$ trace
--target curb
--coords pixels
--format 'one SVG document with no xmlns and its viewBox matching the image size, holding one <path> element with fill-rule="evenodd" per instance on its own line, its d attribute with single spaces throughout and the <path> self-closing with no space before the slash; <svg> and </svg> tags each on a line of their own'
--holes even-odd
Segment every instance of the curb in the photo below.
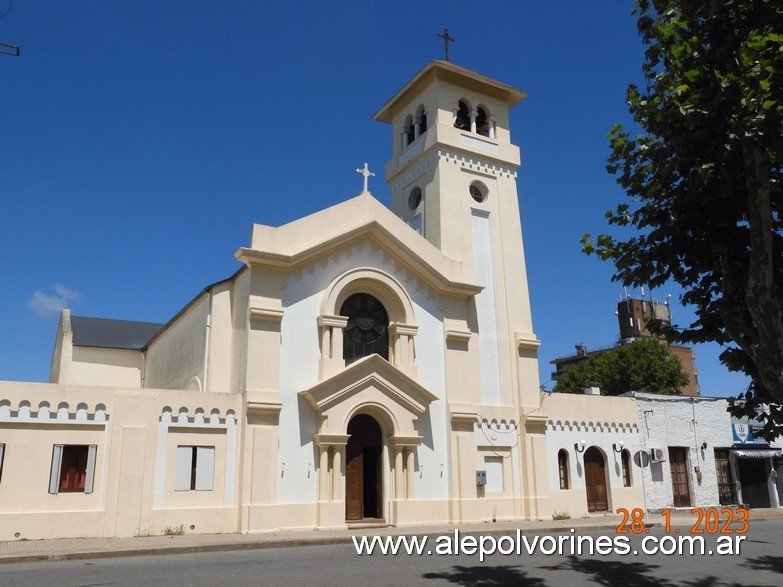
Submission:
<svg viewBox="0 0 783 587">
<path fill-rule="evenodd" d="M 167 554 L 182 554 L 258 550 L 294 547 L 325 546 L 352 543 L 352 535 L 316 536 L 305 538 L 298 538 L 271 540 L 252 540 L 223 543 L 217 542 L 203 544 L 160 546 L 147 548 L 113 549 L 86 551 L 79 551 L 45 554 L 39 553 L 0 555 L 0 565 L 16 563 L 120 558 L 143 556 L 157 556 Z M 524 536 L 548 533 L 563 533 L 571 530 L 587 532 L 617 528 L 617 521 L 578 527 L 544 525 L 533 528 L 479 529 L 462 530 L 458 526 L 426 534 L 418 532 L 398 532 L 387 534 L 387 536 L 403 536 L 416 537 L 452 535 L 456 529 L 464 536 L 500 536 L 513 534 L 517 532 Z M 781 516 L 762 516 L 750 522 L 754 524 L 783 519 Z M 645 528 L 653 528 L 662 526 L 660 522 L 645 523 Z M 688 521 L 678 521 L 671 526 L 688 527 Z M 355 534 L 356 536 L 373 534 Z"/>
<path fill-rule="evenodd" d="M 100 559 L 107 558 L 121 558 L 141 556 L 157 556 L 165 554 L 182 554 L 272 549 L 294 547 L 323 546 L 342 544 L 352 544 L 352 535 L 304 538 L 270 541 L 256 541 L 221 543 L 216 542 L 207 544 L 124 549 L 112 549 L 78 552 L 80 551 L 47 554 L 35 553 L 0 556 L 0 565 L 14 563 Z M 564 526 L 543 526 L 534 528 L 520 529 L 494 529 L 483 531 L 475 529 L 465 530 L 454 528 L 438 532 L 437 535 L 446 535 L 453 534 L 455 530 L 459 530 L 461 536 L 500 536 L 513 534 L 518 530 L 522 536 L 546 533 L 567 532 L 572 529 Z M 617 528 L 616 522 L 573 529 L 592 531 Z M 435 534 L 409 533 L 399 532 L 387 536 L 429 537 Z M 656 526 L 651 523 L 649 527 Z"/>
</svg>

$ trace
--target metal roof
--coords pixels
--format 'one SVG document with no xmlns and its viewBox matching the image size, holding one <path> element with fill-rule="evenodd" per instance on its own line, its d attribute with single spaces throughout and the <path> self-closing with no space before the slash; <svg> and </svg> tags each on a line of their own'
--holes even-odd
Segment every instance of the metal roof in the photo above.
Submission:
<svg viewBox="0 0 783 587">
<path fill-rule="evenodd" d="M 141 322 L 87 317 L 71 316 L 71 324 L 74 346 L 137 350 L 141 350 L 147 343 L 164 325 L 157 323 Z"/>
<path fill-rule="evenodd" d="M 763 448 L 759 449 L 731 449 L 730 452 L 741 458 L 771 458 L 783 456 L 783 450 L 779 448 Z"/>
</svg>

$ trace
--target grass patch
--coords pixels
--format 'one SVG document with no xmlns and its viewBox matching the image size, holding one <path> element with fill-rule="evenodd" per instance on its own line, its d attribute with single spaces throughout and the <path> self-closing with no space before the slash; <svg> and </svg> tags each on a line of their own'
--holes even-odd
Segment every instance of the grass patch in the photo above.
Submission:
<svg viewBox="0 0 783 587">
<path fill-rule="evenodd" d="M 563 511 L 565 512 L 560 512 L 554 511 L 552 517 L 553 520 L 566 520 L 571 519 L 571 517 L 570 513 Z"/>
<path fill-rule="evenodd" d="M 163 532 L 164 535 L 169 536 L 180 536 L 185 534 L 184 523 L 178 527 L 166 527 Z"/>
</svg>

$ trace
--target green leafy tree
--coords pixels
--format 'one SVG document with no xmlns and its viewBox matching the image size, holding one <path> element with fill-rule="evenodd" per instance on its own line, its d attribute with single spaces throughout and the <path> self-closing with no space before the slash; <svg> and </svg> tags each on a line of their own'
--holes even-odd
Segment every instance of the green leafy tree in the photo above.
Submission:
<svg viewBox="0 0 783 587">
<path fill-rule="evenodd" d="M 632 343 L 592 355 L 584 362 L 571 366 L 559 377 L 554 392 L 582 393 L 585 387 L 598 386 L 604 395 L 617 395 L 630 391 L 667 394 L 679 394 L 682 387 L 688 384 L 688 379 L 679 360 L 670 353 L 668 347 L 657 339 L 639 339 Z"/>
<path fill-rule="evenodd" d="M 608 168 L 631 200 L 606 213 L 609 224 L 636 229 L 628 239 L 606 234 L 582 237 L 583 249 L 615 264 L 614 279 L 627 285 L 660 287 L 671 280 L 683 287 L 682 302 L 695 308 L 696 320 L 689 326 L 667 332 L 669 339 L 685 343 L 716 341 L 725 347 L 720 360 L 731 369 L 747 373 L 753 382 L 734 412 L 752 414 L 761 402 L 774 403 L 764 429 L 771 437 L 783 422 L 783 253 L 783 188 L 780 181 L 783 158 L 783 4 L 778 0 L 636 0 L 634 14 L 646 48 L 643 70 L 645 87 L 629 86 L 628 103 L 633 119 L 642 132 L 636 138 L 617 124 L 610 133 L 611 152 Z"/>
</svg>

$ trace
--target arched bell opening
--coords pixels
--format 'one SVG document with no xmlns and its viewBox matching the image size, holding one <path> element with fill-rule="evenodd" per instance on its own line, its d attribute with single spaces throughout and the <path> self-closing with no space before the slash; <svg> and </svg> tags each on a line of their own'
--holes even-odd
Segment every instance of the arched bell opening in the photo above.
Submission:
<svg viewBox="0 0 783 587">
<path fill-rule="evenodd" d="M 470 115 L 470 109 L 468 105 L 465 101 L 461 100 L 458 103 L 454 119 L 454 127 L 463 130 L 470 130 L 471 126 Z"/>
<path fill-rule="evenodd" d="M 490 128 L 489 117 L 486 110 L 482 107 L 480 105 L 477 109 L 476 122 L 476 132 L 483 136 L 490 137 Z"/>
</svg>

